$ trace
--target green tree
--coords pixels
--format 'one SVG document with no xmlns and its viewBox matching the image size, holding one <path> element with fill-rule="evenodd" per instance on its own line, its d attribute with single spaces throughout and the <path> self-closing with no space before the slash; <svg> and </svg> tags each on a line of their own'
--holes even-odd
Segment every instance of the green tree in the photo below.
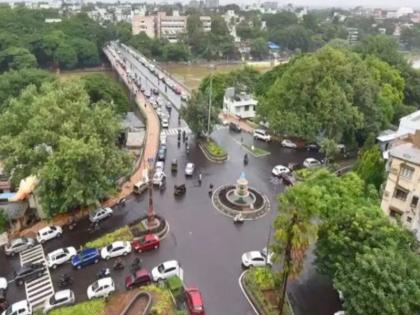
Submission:
<svg viewBox="0 0 420 315">
<path fill-rule="evenodd" d="M 258 38 L 257 38 L 251 42 L 251 50 L 250 52 L 253 57 L 257 59 L 262 59 L 266 57 L 268 55 L 269 51 L 267 44 L 267 42 L 264 38 L 260 37 Z"/>
<path fill-rule="evenodd" d="M 71 40 L 71 44 L 76 53 L 78 61 L 80 66 L 84 67 L 97 66 L 100 62 L 98 50 L 97 46 L 92 42 L 82 38 L 75 38 Z"/>
<path fill-rule="evenodd" d="M 200 33 L 202 29 L 202 23 L 200 19 L 200 15 L 198 14 L 192 14 L 187 17 L 187 32 L 189 37 L 190 37 L 197 33 Z"/>
<path fill-rule="evenodd" d="M 29 52 L 30 51 L 24 48 L 14 47 L 10 47 L 0 52 L 0 72 L 11 70 L 17 70 L 27 68 L 32 68 L 37 66 L 37 62 L 35 56 Z"/>
<path fill-rule="evenodd" d="M 280 213 L 275 220 L 274 225 L 275 232 L 274 239 L 273 250 L 281 259 L 282 264 L 280 296 L 279 303 L 279 315 L 283 314 L 283 309 L 285 304 L 287 288 L 289 278 L 296 278 L 300 273 L 303 268 L 305 254 L 311 243 L 315 240 L 317 232 L 317 226 L 314 222 L 316 215 L 315 208 L 308 206 L 309 200 L 306 187 L 298 185 L 279 197 L 279 209 Z"/>
<path fill-rule="evenodd" d="M 71 45 L 67 44 L 63 43 L 65 44 L 60 44 L 55 52 L 54 57 L 57 61 L 60 67 L 67 69 L 71 69 L 72 68 L 78 63 L 77 54 L 75 50 Z"/>
<path fill-rule="evenodd" d="M 366 185 L 373 185 L 378 191 L 385 179 L 385 161 L 383 160 L 381 151 L 378 145 L 376 145 L 363 151 L 357 162 L 355 172 L 365 181 Z"/>
<path fill-rule="evenodd" d="M 182 108 L 181 113 L 182 116 L 192 131 L 197 137 L 201 137 L 207 134 L 208 129 L 209 115 L 209 96 L 201 92 L 197 92 L 193 91 L 193 93 L 188 101 L 186 106 Z M 218 119 L 217 113 L 218 111 L 214 109 L 210 112 L 210 123 L 209 127 L 210 135 L 213 130 L 214 125 L 215 125 Z"/>
<path fill-rule="evenodd" d="M 264 15 L 262 19 L 266 21 L 267 22 L 267 26 L 270 30 L 286 28 L 292 25 L 294 25 L 298 23 L 298 21 L 297 16 L 292 12 L 282 11 L 277 13 Z"/>
<path fill-rule="evenodd" d="M 324 154 L 326 163 L 327 164 L 329 163 L 331 159 L 333 159 L 338 152 L 337 144 L 334 140 L 330 139 L 323 139 L 321 142 L 321 146 L 320 151 Z"/>
</svg>

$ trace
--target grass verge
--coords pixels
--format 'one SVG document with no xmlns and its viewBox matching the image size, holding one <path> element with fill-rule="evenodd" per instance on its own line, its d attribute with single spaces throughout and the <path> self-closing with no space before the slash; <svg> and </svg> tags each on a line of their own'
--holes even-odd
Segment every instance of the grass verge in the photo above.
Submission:
<svg viewBox="0 0 420 315">
<path fill-rule="evenodd" d="M 95 240 L 86 243 L 84 247 L 91 247 L 98 248 L 103 247 L 115 241 L 130 241 L 134 238 L 128 226 L 125 226 L 113 232 L 106 234 Z"/>
<path fill-rule="evenodd" d="M 171 315 L 175 314 L 176 310 L 175 306 L 172 300 L 171 294 L 169 290 L 165 288 L 161 288 L 155 285 L 143 286 L 143 290 L 150 293 L 153 297 L 153 305 L 151 309 L 150 314 L 157 315 Z"/>
<path fill-rule="evenodd" d="M 251 154 L 255 157 L 260 157 L 270 155 L 270 152 L 263 149 L 259 148 L 255 146 L 254 147 L 253 146 L 254 150 L 252 150 L 252 146 L 246 145 L 247 144 L 242 144 L 243 147 Z"/>
<path fill-rule="evenodd" d="M 59 309 L 54 310 L 48 313 L 51 315 L 104 315 L 105 313 L 105 301 L 101 299 L 95 299 L 97 300 L 93 300 L 77 304 L 73 306 L 64 307 Z"/>
</svg>

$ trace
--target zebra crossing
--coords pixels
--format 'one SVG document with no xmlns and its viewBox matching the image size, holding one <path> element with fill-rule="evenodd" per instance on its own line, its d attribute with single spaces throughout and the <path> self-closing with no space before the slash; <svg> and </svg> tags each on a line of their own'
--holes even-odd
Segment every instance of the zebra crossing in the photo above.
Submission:
<svg viewBox="0 0 420 315">
<path fill-rule="evenodd" d="M 54 289 L 49 270 L 46 267 L 46 270 L 42 276 L 36 279 L 29 281 L 25 282 L 25 289 L 27 300 L 34 310 L 35 309 L 42 307 L 45 302 L 47 298 L 54 294 Z M 37 245 L 29 249 L 20 253 L 20 260 L 21 266 L 32 263 L 41 263 L 47 265 L 44 251 L 42 245 Z"/>
<path fill-rule="evenodd" d="M 168 136 L 175 136 L 178 134 L 178 130 L 182 131 L 181 132 L 185 131 L 187 135 L 192 133 L 191 129 L 187 126 L 185 127 L 176 128 L 172 128 L 165 130 L 162 131 Z M 228 126 L 219 125 L 215 125 L 213 129 L 213 131 L 219 130 L 222 129 L 228 129 Z"/>
</svg>

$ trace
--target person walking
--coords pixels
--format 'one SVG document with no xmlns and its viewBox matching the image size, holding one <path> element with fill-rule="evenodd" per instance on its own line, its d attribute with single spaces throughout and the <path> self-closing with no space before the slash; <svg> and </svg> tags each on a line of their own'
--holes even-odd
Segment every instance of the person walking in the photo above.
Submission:
<svg viewBox="0 0 420 315">
<path fill-rule="evenodd" d="M 198 183 L 200 187 L 202 183 L 202 176 L 201 171 L 198 176 Z"/>
<path fill-rule="evenodd" d="M 214 184 L 210 183 L 209 188 L 209 196 L 211 199 L 213 192 L 213 185 Z"/>
</svg>

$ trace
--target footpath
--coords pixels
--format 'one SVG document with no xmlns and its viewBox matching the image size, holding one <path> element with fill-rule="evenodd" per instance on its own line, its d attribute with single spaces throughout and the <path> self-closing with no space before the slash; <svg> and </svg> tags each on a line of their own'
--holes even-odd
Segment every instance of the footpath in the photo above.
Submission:
<svg viewBox="0 0 420 315">
<path fill-rule="evenodd" d="M 139 91 L 134 83 L 127 75 L 126 71 L 114 60 L 112 54 L 105 49 L 104 51 L 112 65 L 112 68 L 118 73 L 121 80 L 122 80 L 129 90 L 131 95 L 133 95 L 136 103 L 146 123 L 146 133 L 144 141 L 143 149 L 138 165 L 130 177 L 129 180 L 122 184 L 119 194 L 107 200 L 103 203 L 103 206 L 111 207 L 117 203 L 122 199 L 127 197 L 133 192 L 134 184 L 141 180 L 145 171 L 147 171 L 149 159 L 155 159 L 159 145 L 160 133 L 160 125 L 158 117 L 154 109 L 147 101 L 143 94 Z M 20 231 L 11 236 L 24 236 L 33 235 L 42 228 L 49 225 L 66 225 L 71 215 L 79 219 L 88 214 L 88 209 L 81 209 L 71 214 L 60 214 L 49 220 L 43 220 L 28 228 Z"/>
</svg>

